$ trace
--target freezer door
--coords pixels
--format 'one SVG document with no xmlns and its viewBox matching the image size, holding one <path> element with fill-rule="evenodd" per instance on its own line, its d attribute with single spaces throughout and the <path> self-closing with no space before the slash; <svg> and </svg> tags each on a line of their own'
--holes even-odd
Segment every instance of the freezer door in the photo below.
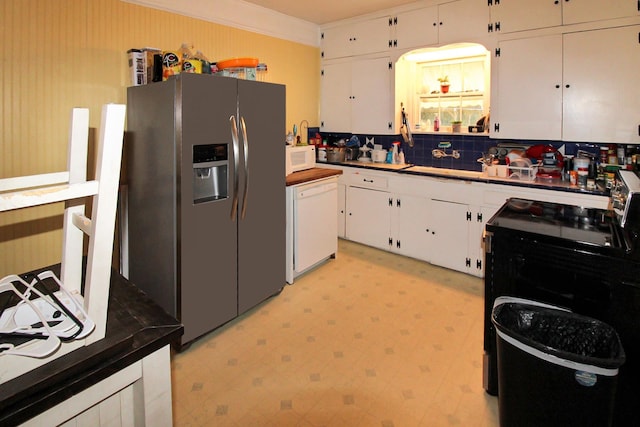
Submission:
<svg viewBox="0 0 640 427">
<path fill-rule="evenodd" d="M 238 243 L 238 305 L 239 315 L 280 291 L 285 283 L 285 227 L 286 223 L 285 176 L 285 86 L 245 80 L 238 80 L 239 123 L 245 122 L 248 152 L 242 143 L 242 163 L 244 167 L 239 174 L 240 184 Z M 244 129 L 240 129 L 241 141 Z"/>
<path fill-rule="evenodd" d="M 237 251 L 236 220 L 231 218 L 233 188 L 227 190 L 228 197 L 194 204 L 193 183 L 193 147 L 197 145 L 216 144 L 226 144 L 229 155 L 227 185 L 232 186 L 232 177 L 234 173 L 234 163 L 232 159 L 231 134 L 229 119 L 237 110 L 237 85 L 235 79 L 185 74 L 180 76 L 181 95 L 178 99 L 176 127 L 178 131 L 177 150 L 179 154 L 180 176 L 178 203 L 180 207 L 179 252 L 180 279 L 179 283 L 180 319 L 184 325 L 183 343 L 188 342 L 212 330 L 237 316 L 237 268 L 236 257 Z"/>
</svg>

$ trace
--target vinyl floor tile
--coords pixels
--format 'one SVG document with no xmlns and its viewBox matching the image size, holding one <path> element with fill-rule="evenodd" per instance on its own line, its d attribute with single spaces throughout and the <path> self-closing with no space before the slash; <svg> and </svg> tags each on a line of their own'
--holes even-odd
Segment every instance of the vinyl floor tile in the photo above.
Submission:
<svg viewBox="0 0 640 427">
<path fill-rule="evenodd" d="M 340 239 L 338 256 L 298 278 L 278 295 L 198 340 L 182 352 L 172 355 L 173 419 L 175 426 L 299 426 L 303 427 L 342 426 L 366 427 L 459 426 L 493 427 L 498 425 L 497 399 L 486 394 L 482 388 L 483 283 L 480 279 Z"/>
</svg>

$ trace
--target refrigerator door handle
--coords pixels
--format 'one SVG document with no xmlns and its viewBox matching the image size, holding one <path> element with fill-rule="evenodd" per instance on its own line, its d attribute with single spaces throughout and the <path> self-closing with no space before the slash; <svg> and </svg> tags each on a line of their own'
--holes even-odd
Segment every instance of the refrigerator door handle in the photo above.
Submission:
<svg viewBox="0 0 640 427">
<path fill-rule="evenodd" d="M 245 121 L 242 116 L 240 119 L 240 127 L 242 132 L 244 152 L 244 184 L 242 204 L 241 211 L 241 219 L 245 218 L 248 199 L 249 175 L 249 150 L 247 134 L 246 126 Z"/>
<path fill-rule="evenodd" d="M 232 206 L 230 214 L 230 217 L 232 221 L 236 220 L 238 204 L 238 193 L 239 181 L 238 176 L 239 172 L 239 141 L 237 124 L 236 117 L 232 115 L 229 119 L 231 128 L 231 132 L 233 147 L 234 168 L 233 189 L 233 193 Z"/>
</svg>

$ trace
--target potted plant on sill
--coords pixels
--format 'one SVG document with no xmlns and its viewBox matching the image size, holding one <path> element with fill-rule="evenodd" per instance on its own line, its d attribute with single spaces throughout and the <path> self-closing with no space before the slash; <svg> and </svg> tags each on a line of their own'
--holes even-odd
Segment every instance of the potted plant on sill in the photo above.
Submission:
<svg viewBox="0 0 640 427">
<path fill-rule="evenodd" d="M 444 77 L 437 78 L 440 83 L 441 92 L 446 94 L 449 90 L 449 85 L 448 76 L 444 76 Z"/>
<path fill-rule="evenodd" d="M 460 133 L 461 131 L 461 121 L 452 121 L 452 132 L 455 133 Z"/>
</svg>

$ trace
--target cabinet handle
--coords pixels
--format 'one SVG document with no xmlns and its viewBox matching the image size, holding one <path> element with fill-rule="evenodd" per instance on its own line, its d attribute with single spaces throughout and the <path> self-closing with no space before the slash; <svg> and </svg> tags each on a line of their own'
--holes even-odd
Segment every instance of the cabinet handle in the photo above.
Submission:
<svg viewBox="0 0 640 427">
<path fill-rule="evenodd" d="M 570 86 L 571 85 L 567 84 L 566 83 L 565 88 L 570 88 Z"/>
<path fill-rule="evenodd" d="M 375 181 L 373 180 L 368 179 L 364 178 L 363 178 L 364 183 L 365 182 L 372 183 Z"/>
<path fill-rule="evenodd" d="M 556 89 L 559 89 L 560 87 L 559 83 L 558 85 L 557 83 L 555 86 Z"/>
</svg>

